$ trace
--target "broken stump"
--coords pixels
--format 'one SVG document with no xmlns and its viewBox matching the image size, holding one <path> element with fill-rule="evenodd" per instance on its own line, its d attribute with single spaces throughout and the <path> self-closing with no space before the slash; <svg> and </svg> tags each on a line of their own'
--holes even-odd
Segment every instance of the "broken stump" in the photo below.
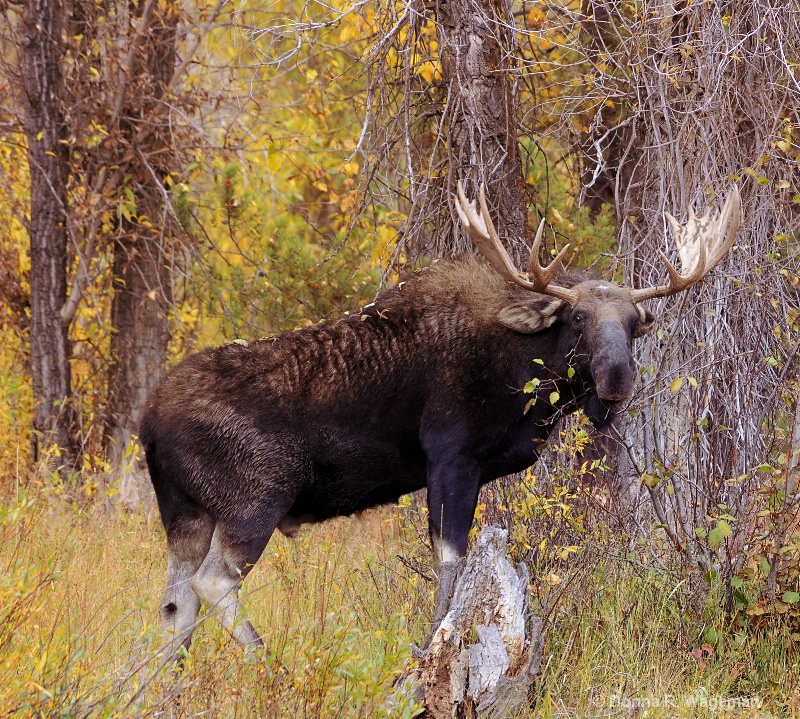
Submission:
<svg viewBox="0 0 800 719">
<path fill-rule="evenodd" d="M 524 564 L 513 567 L 506 557 L 507 531 L 494 527 L 483 529 L 474 547 L 459 565 L 458 577 L 441 623 L 431 636 L 427 648 L 417 654 L 418 664 L 403 674 L 397 682 L 398 690 L 425 704 L 425 717 L 432 719 L 465 719 L 473 717 L 500 719 L 510 716 L 525 705 L 530 687 L 540 667 L 543 644 L 540 618 L 528 618 L 529 576 Z"/>
</svg>

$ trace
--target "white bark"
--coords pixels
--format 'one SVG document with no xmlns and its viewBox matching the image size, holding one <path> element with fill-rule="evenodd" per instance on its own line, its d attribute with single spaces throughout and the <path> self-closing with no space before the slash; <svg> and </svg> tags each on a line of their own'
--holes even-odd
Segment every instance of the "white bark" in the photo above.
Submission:
<svg viewBox="0 0 800 719">
<path fill-rule="evenodd" d="M 511 715 L 525 704 L 531 684 L 539 670 L 543 645 L 540 620 L 527 618 L 529 577 L 526 567 L 521 564 L 515 569 L 505 557 L 507 531 L 492 527 L 484 529 L 469 555 L 458 579 L 446 614 L 417 666 L 405 673 L 398 683 L 402 693 L 412 693 L 426 705 L 426 717 L 433 719 L 460 717 L 490 717 L 500 719 Z M 469 644 L 475 634 L 478 642 Z"/>
</svg>

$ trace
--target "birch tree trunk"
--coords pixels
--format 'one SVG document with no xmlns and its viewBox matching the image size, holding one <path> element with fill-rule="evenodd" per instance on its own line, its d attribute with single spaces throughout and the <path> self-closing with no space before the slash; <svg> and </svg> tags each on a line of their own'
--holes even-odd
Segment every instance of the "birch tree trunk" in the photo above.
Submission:
<svg viewBox="0 0 800 719">
<path fill-rule="evenodd" d="M 475 197 L 481 182 L 486 186 L 486 196 L 501 239 L 519 265 L 527 267 L 529 248 L 528 206 L 532 198 L 525 181 L 520 148 L 517 95 L 520 51 L 511 3 L 500 0 L 445 0 L 431 4 L 416 2 L 398 5 L 382 0 L 376 13 L 378 40 L 369 57 L 369 83 L 363 130 L 358 149 L 364 149 L 368 165 L 366 194 L 372 202 L 394 202 L 404 219 L 393 259 L 402 264 L 415 256 L 446 257 L 472 251 L 471 243 L 458 226 L 452 201 L 458 179 L 463 181 L 468 194 Z M 379 199 L 388 192 L 391 198 Z"/>
</svg>

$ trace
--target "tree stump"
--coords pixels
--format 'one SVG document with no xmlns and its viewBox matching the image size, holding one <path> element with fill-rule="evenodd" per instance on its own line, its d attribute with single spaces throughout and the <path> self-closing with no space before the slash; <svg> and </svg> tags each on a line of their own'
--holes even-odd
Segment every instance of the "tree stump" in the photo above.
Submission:
<svg viewBox="0 0 800 719">
<path fill-rule="evenodd" d="M 506 558 L 507 531 L 494 527 L 483 528 L 477 542 L 466 558 L 460 562 L 458 577 L 442 621 L 432 634 L 427 649 L 418 653 L 418 664 L 405 672 L 397 682 L 398 691 L 425 703 L 427 719 L 465 719 L 474 717 L 500 719 L 510 716 L 525 705 L 530 687 L 540 667 L 543 644 L 540 618 L 528 619 L 529 575 L 524 563 L 514 568 Z"/>
</svg>

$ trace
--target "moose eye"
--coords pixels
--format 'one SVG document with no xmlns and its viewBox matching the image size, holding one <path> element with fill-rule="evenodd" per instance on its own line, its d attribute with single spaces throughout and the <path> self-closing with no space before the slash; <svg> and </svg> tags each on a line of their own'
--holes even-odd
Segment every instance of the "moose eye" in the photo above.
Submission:
<svg viewBox="0 0 800 719">
<path fill-rule="evenodd" d="M 573 316 L 573 320 L 574 324 L 578 325 L 582 323 L 583 318 L 581 314 L 577 313 Z"/>
</svg>

